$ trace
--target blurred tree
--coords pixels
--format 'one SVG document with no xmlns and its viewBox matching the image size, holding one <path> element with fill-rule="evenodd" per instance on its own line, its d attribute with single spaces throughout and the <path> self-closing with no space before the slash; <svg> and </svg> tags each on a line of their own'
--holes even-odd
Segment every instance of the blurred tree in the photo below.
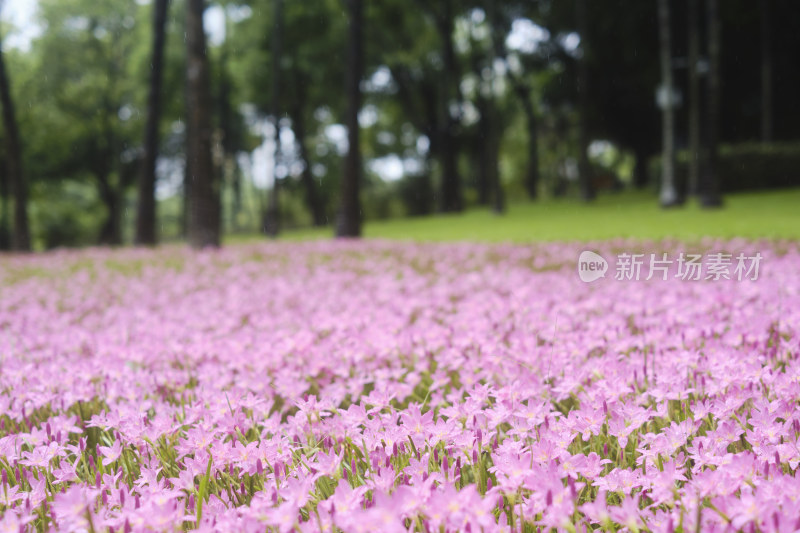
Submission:
<svg viewBox="0 0 800 533">
<path fill-rule="evenodd" d="M 456 121 L 451 110 L 454 100 L 459 100 L 458 92 L 460 75 L 453 40 L 455 12 L 453 0 L 442 0 L 437 3 L 417 0 L 433 16 L 439 35 L 441 46 L 441 64 L 439 84 L 439 114 L 437 135 L 441 162 L 441 184 L 440 209 L 445 212 L 457 212 L 463 210 L 463 200 L 461 182 L 457 166 L 458 153 L 457 140 L 455 133 Z"/>
<path fill-rule="evenodd" d="M 164 51 L 166 34 L 165 29 L 169 0 L 155 0 L 153 4 L 152 45 L 151 68 L 145 132 L 143 162 L 139 182 L 135 242 L 140 245 L 155 245 L 157 240 L 156 229 L 156 206 L 155 197 L 156 165 L 159 143 L 159 128 L 161 116 L 161 90 L 163 74 Z"/>
<path fill-rule="evenodd" d="M 792 0 L 769 0 L 768 5 L 763 6 L 761 0 L 728 0 L 718 3 L 719 24 L 723 29 L 719 36 L 720 45 L 719 70 L 721 92 L 719 96 L 719 141 L 724 144 L 763 140 L 764 111 L 771 106 L 772 141 L 797 140 L 800 121 L 800 100 L 794 96 L 800 92 L 800 69 L 795 68 L 800 62 L 800 3 Z M 761 26 L 766 18 L 769 22 L 769 33 L 763 32 Z M 771 67 L 772 75 L 765 77 L 764 64 Z M 772 87 L 765 91 L 764 85 L 765 78 Z M 761 10 L 765 8 L 769 9 L 765 18 Z M 766 46 L 762 38 L 766 36 L 770 42 Z M 763 101 L 766 94 L 772 102 Z M 765 58 L 765 51 L 773 52 Z"/>
<path fill-rule="evenodd" d="M 189 196 L 187 237 L 192 247 L 196 248 L 215 247 L 220 245 L 220 211 L 219 188 L 214 171 L 212 157 L 212 137 L 210 85 L 209 67 L 203 18 L 205 7 L 205 0 L 187 0 L 186 9 L 186 45 L 187 57 L 186 76 L 187 138 L 186 153 Z"/>
<path fill-rule="evenodd" d="M 687 4 L 688 20 L 688 106 L 688 144 L 689 158 L 687 195 L 692 197 L 696 195 L 698 184 L 701 162 L 700 131 L 700 90 L 699 69 L 698 65 L 700 60 L 700 35 L 698 7 L 698 0 L 688 0 Z"/>
<path fill-rule="evenodd" d="M 5 159 L 4 151 L 0 151 L 0 250 L 10 250 L 10 220 L 9 197 Z M 0 147 L 5 148 L 5 143 L 2 137 L 0 137 Z"/>
<path fill-rule="evenodd" d="M 589 56 L 592 52 L 589 36 L 589 22 L 587 10 L 587 0 L 576 0 L 576 23 L 580 39 L 580 53 L 577 63 L 577 77 L 579 120 L 579 155 L 578 159 L 581 196 L 584 201 L 590 201 L 594 199 L 595 193 L 592 181 L 592 170 L 588 155 L 590 139 L 589 122 L 589 114 L 591 105 L 589 83 Z"/>
<path fill-rule="evenodd" d="M 273 176 L 272 188 L 269 195 L 267 208 L 264 217 L 264 232 L 271 237 L 277 237 L 279 230 L 279 190 L 280 184 L 278 174 L 281 152 L 281 141 L 280 137 L 282 109 L 281 102 L 281 96 L 282 76 L 281 71 L 284 26 L 283 5 L 283 0 L 273 0 L 274 12 L 272 32 L 271 59 L 272 90 L 271 95 L 272 102 L 271 109 L 274 137 L 274 146 L 272 176 Z"/>
<path fill-rule="evenodd" d="M 341 81 L 345 75 L 345 61 L 334 60 L 345 49 L 346 17 L 341 16 L 340 0 L 308 0 L 302 3 L 290 2 L 285 8 L 285 44 L 292 54 L 284 54 L 282 63 L 284 71 L 282 77 L 286 90 L 282 92 L 283 108 L 289 116 L 302 169 L 300 176 L 304 200 L 314 226 L 326 225 L 326 197 L 312 171 L 315 164 L 314 150 L 309 150 L 309 142 L 321 140 L 316 135 L 320 122 L 318 115 L 342 116 L 339 110 L 343 109 L 345 88 Z M 324 35 L 326 39 L 316 39 L 316 35 Z M 329 176 L 335 173 L 327 170 Z"/>
<path fill-rule="evenodd" d="M 484 205 L 491 203 L 495 213 L 500 214 L 505 211 L 505 199 L 499 168 L 500 145 L 507 121 L 501 108 L 504 85 L 501 78 L 496 71 L 496 61 L 503 57 L 503 41 L 507 32 L 499 23 L 497 9 L 493 1 L 488 1 L 472 13 L 469 35 L 469 61 L 472 68 L 472 79 L 474 83 L 473 100 L 479 116 L 476 126 L 476 145 L 473 150 L 477 158 L 477 181 L 478 203 Z"/>
<path fill-rule="evenodd" d="M 669 0 L 658 0 L 661 79 L 662 105 L 662 170 L 660 196 L 659 200 L 662 207 L 674 206 L 678 201 L 675 184 L 675 173 L 674 169 L 675 157 L 675 114 L 674 110 L 675 102 L 675 89 L 673 85 L 670 11 Z"/>
<path fill-rule="evenodd" d="M 373 92 L 371 100 L 385 118 L 384 131 L 390 128 L 398 142 L 393 146 L 387 146 L 376 138 L 373 144 L 379 148 L 394 149 L 421 162 L 420 170 L 403 183 L 402 192 L 409 213 L 415 215 L 429 214 L 435 207 L 432 173 L 435 161 L 439 160 L 439 171 L 443 167 L 440 147 L 439 122 L 443 115 L 437 111 L 440 101 L 439 92 L 444 88 L 439 84 L 440 52 L 439 36 L 431 17 L 424 10 L 408 9 L 406 1 L 388 0 L 378 9 L 371 10 L 371 23 L 366 27 L 371 45 L 367 52 L 371 55 L 370 63 L 384 66 L 390 77 L 390 82 L 380 89 Z"/>
<path fill-rule="evenodd" d="M 525 128 L 527 136 L 527 159 L 524 178 L 524 185 L 530 199 L 536 199 L 539 193 L 540 171 L 539 144 L 539 121 L 534 92 L 534 86 L 530 72 L 526 72 L 523 68 L 527 70 L 538 69 L 538 65 L 531 61 L 517 69 L 509 60 L 510 53 L 506 46 L 505 39 L 501 37 L 495 39 L 495 45 L 498 49 L 498 57 L 505 62 L 506 75 L 513 91 L 522 109 L 525 119 Z M 504 34 L 507 33 L 512 20 L 505 20 L 506 25 Z M 522 65 L 521 54 L 515 54 L 515 60 Z M 525 54 L 530 58 L 535 54 Z M 540 43 L 539 47 L 544 48 Z"/>
<path fill-rule="evenodd" d="M 364 43 L 359 105 L 361 124 L 348 130 L 358 134 L 362 218 L 395 214 L 401 197 L 410 214 L 428 213 L 436 203 L 443 210 L 456 210 L 470 202 L 502 199 L 498 168 L 502 168 L 509 197 L 525 189 L 533 198 L 542 177 L 562 184 L 592 172 L 586 148 L 611 145 L 626 160 L 635 155 L 634 184 L 646 184 L 646 160 L 659 152 L 660 141 L 674 138 L 675 148 L 690 147 L 690 191 L 699 192 L 701 201 L 714 205 L 723 189 L 714 153 L 699 146 L 761 139 L 794 140 L 800 118 L 798 55 L 798 4 L 787 0 L 703 2 L 707 9 L 697 13 L 699 0 L 670 2 L 673 85 L 687 89 L 688 112 L 673 108 L 674 134 L 659 134 L 659 111 L 653 97 L 660 78 L 658 2 L 633 2 L 621 9 L 611 0 L 560 2 L 553 0 L 444 0 L 437 2 L 389 0 L 363 3 Z M 102 225 L 102 242 L 121 243 L 124 229 L 148 234 L 125 217 L 138 167 L 154 168 L 159 150 L 159 192 L 180 193 L 176 172 L 197 131 L 185 100 L 189 92 L 183 36 L 189 33 L 182 15 L 187 0 L 173 0 L 165 30 L 161 131 L 145 121 L 148 92 L 141 80 L 155 81 L 155 34 L 143 13 L 156 15 L 158 4 L 120 0 L 40 0 L 40 25 L 47 30 L 33 40 L 31 51 L 2 49 L 5 69 L 12 72 L 16 117 L 24 142 L 22 166 L 29 183 L 31 228 L 36 246 L 87 243 L 87 233 Z M 212 0 L 225 16 L 225 38 L 207 49 L 209 97 L 212 193 L 234 201 L 224 220 L 237 222 L 238 204 L 267 199 L 260 178 L 256 184 L 240 181 L 236 162 L 263 139 L 265 121 L 281 117 L 284 135 L 278 173 L 280 193 L 269 198 L 270 205 L 281 210 L 281 227 L 310 222 L 319 226 L 339 211 L 339 184 L 353 161 L 342 162 L 344 118 L 353 121 L 344 79 L 348 12 L 339 0 L 267 3 L 260 0 Z M 168 224 L 181 201 L 172 197 L 162 206 L 159 221 Z M 194 156 L 189 149 L 185 192 L 193 198 Z M 484 17 L 480 36 L 470 36 L 467 27 L 479 11 Z M 592 185 L 601 187 L 599 172 L 595 182 L 578 181 L 578 192 L 586 198 Z M 136 217 L 155 231 L 155 199 L 151 215 Z M 138 181 L 151 199 L 155 176 Z M 11 174 L 5 172 L 5 203 L 11 201 Z M 474 192 L 460 184 L 467 173 L 477 186 Z M 254 230 L 259 224 L 257 206 L 247 220 Z M 3 128 L 5 163 L 12 143 Z M 81 238 L 69 238 L 69 227 L 83 232 Z M 0 222 L 16 212 L 10 204 Z M 760 34 L 760 46 L 747 38 Z M 215 200 L 217 219 L 223 210 Z"/>
<path fill-rule="evenodd" d="M 642 188 L 648 181 L 647 160 L 658 152 L 660 146 L 659 117 L 653 94 L 659 82 L 657 6 L 656 2 L 633 2 L 620 9 L 610 0 L 595 1 L 577 0 L 573 2 L 546 2 L 546 7 L 540 10 L 540 23 L 549 30 L 551 51 L 549 66 L 555 73 L 546 80 L 543 88 L 545 105 L 552 113 L 565 106 L 569 109 L 577 108 L 584 121 L 589 142 L 594 139 L 608 140 L 633 153 L 636 161 L 633 175 L 634 185 Z M 590 97 L 584 104 L 589 108 L 582 112 L 580 89 L 588 77 Z M 576 13 L 576 9 L 583 3 L 586 14 Z"/>
<path fill-rule="evenodd" d="M 764 143 L 772 141 L 773 132 L 772 85 L 772 53 L 771 34 L 772 30 L 771 15 L 772 9 L 770 0 L 760 0 L 760 25 L 761 47 L 761 139 Z"/>
<path fill-rule="evenodd" d="M 426 128 L 435 127 L 435 130 L 428 134 L 431 145 L 431 152 L 438 156 L 440 180 L 439 209 L 444 212 L 457 212 L 462 210 L 464 206 L 461 178 L 458 168 L 459 149 L 457 132 L 459 120 L 454 116 L 454 108 L 458 108 L 461 101 L 460 89 L 461 73 L 454 41 L 455 19 L 463 10 L 462 3 L 457 0 L 442 0 L 438 2 L 429 2 L 425 0 L 417 0 L 417 4 L 426 15 L 431 19 L 438 38 L 439 50 L 432 54 L 436 75 L 435 82 L 422 90 L 428 91 L 426 98 L 435 98 L 436 106 L 431 110 L 436 116 L 428 121 Z M 395 64 L 393 74 L 405 75 L 400 66 Z M 408 83 L 408 79 L 401 81 L 395 76 L 399 84 Z M 424 28 L 409 28 L 413 33 Z M 421 72 L 417 72 L 415 76 L 419 82 Z M 419 62 L 420 57 L 416 57 L 414 62 Z M 418 34 L 410 33 L 411 38 Z M 411 89 L 407 84 L 405 91 Z M 425 106 L 430 107 L 430 101 Z"/>
<path fill-rule="evenodd" d="M 218 119 L 216 161 L 216 171 L 221 181 L 221 189 L 226 184 L 230 184 L 232 200 L 229 211 L 233 231 L 239 230 L 240 220 L 244 213 L 242 173 L 238 160 L 238 153 L 254 149 L 248 141 L 247 129 L 240 111 L 235 108 L 240 99 L 231 68 L 237 44 L 233 38 L 234 30 L 234 23 L 231 19 L 237 8 L 236 4 L 223 3 L 221 7 L 224 25 L 224 39 L 219 48 L 215 63 L 216 92 L 215 96 Z"/>
<path fill-rule="evenodd" d="M 5 153 L 5 160 L 7 172 L 8 191 L 13 200 L 13 222 L 11 226 L 10 245 L 13 250 L 28 251 L 31 246 L 27 210 L 27 186 L 23 170 L 22 151 L 15 109 L 11 92 L 10 81 L 6 69 L 3 51 L 3 36 L 0 34 L 0 101 L 2 105 L 3 121 L 6 148 Z M 0 13 L 4 4 L 0 0 Z M 4 207 L 5 214 L 8 203 Z"/>
<path fill-rule="evenodd" d="M 283 48 L 292 52 L 283 54 L 279 62 L 272 61 L 275 9 L 267 9 L 259 2 L 247 2 L 253 15 L 236 20 L 230 35 L 230 46 L 238 51 L 228 61 L 235 91 L 234 99 L 240 102 L 254 104 L 258 122 L 265 117 L 273 118 L 275 79 L 271 72 L 273 65 L 279 66 L 281 85 L 279 104 L 285 124 L 288 116 L 295 139 L 296 153 L 284 153 L 282 168 L 296 171 L 300 167 L 299 176 L 289 171 L 279 184 L 287 191 L 296 189 L 289 181 L 298 176 L 300 181 L 300 193 L 314 225 L 325 225 L 329 213 L 337 209 L 331 202 L 341 168 L 329 165 L 325 134 L 319 130 L 330 124 L 343 114 L 344 90 L 343 80 L 345 61 L 339 59 L 345 48 L 346 18 L 341 11 L 341 0 L 306 0 L 302 2 L 284 2 L 282 13 L 282 34 Z M 302 165 L 292 165 L 296 160 Z"/>
<path fill-rule="evenodd" d="M 717 0 L 706 0 L 706 15 L 708 48 L 707 98 L 706 132 L 707 138 L 707 155 L 705 159 L 705 168 L 701 175 L 699 185 L 699 197 L 701 205 L 708 208 L 720 207 L 723 203 L 720 194 L 718 171 L 718 154 L 720 110 L 720 57 L 721 53 L 720 20 Z"/>
<path fill-rule="evenodd" d="M 141 6 L 122 0 L 110 0 L 98 3 L 85 0 L 40 0 L 38 13 L 48 30 L 32 43 L 31 55 L 35 74 L 29 82 L 31 89 L 29 96 L 36 99 L 36 107 L 28 110 L 28 122 L 36 127 L 34 143 L 28 159 L 38 178 L 92 180 L 106 213 L 100 227 L 99 238 L 101 243 L 116 245 L 122 243 L 122 217 L 126 192 L 135 179 L 140 153 L 137 139 L 141 139 L 139 112 L 140 77 L 133 74 L 134 66 L 130 59 L 141 44 L 136 23 Z"/>
<path fill-rule="evenodd" d="M 340 204 L 336 222 L 336 237 L 358 237 L 361 233 L 361 212 L 359 196 L 362 168 L 359 133 L 360 129 L 358 117 L 361 106 L 361 91 L 360 86 L 363 73 L 363 7 L 362 0 L 345 0 L 349 17 L 349 33 L 347 63 L 346 86 L 347 101 L 346 124 L 348 135 L 348 148 L 340 184 Z"/>
<path fill-rule="evenodd" d="M 288 110 L 291 118 L 292 128 L 298 148 L 303 167 L 301 175 L 302 182 L 305 192 L 306 207 L 311 215 L 312 224 L 317 227 L 325 225 L 326 221 L 324 206 L 312 172 L 312 159 L 308 147 L 308 138 L 307 119 L 308 109 L 306 109 L 307 97 L 309 90 L 309 82 L 302 80 L 308 79 L 300 69 L 294 69 L 292 73 L 294 77 L 293 84 L 296 97 L 292 102 L 292 107 Z"/>
</svg>

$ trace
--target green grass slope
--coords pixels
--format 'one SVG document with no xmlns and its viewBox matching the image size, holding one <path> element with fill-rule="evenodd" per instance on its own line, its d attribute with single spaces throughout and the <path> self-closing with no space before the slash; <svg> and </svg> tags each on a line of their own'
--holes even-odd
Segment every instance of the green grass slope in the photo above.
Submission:
<svg viewBox="0 0 800 533">
<path fill-rule="evenodd" d="M 728 195 L 723 209 L 705 210 L 692 203 L 673 209 L 661 209 L 653 195 L 640 192 L 601 195 L 593 204 L 585 204 L 575 199 L 544 200 L 537 202 L 515 202 L 510 204 L 506 214 L 498 216 L 485 209 L 472 209 L 462 214 L 407 218 L 368 222 L 364 228 L 364 236 L 370 238 L 397 239 L 425 241 L 510 241 L 519 242 L 542 241 L 587 241 L 621 237 L 656 240 L 670 238 L 692 241 L 703 237 L 793 239 L 800 239 L 800 189 Z M 287 231 L 281 237 L 290 240 L 330 238 L 332 228 Z"/>
</svg>

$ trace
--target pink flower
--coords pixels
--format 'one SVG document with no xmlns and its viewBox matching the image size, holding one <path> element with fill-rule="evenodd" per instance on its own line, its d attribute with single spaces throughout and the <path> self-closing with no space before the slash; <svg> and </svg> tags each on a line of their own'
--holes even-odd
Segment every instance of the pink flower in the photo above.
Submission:
<svg viewBox="0 0 800 533">
<path fill-rule="evenodd" d="M 641 511 L 639 508 L 639 497 L 628 496 L 622 500 L 620 507 L 610 507 L 609 510 L 614 521 L 630 529 L 635 531 L 645 526 L 641 516 Z"/>
<path fill-rule="evenodd" d="M 110 447 L 104 446 L 99 446 L 98 448 L 101 454 L 104 458 L 103 463 L 104 466 L 109 466 L 119 458 L 122 452 L 122 445 L 119 441 L 115 440 Z"/>
<path fill-rule="evenodd" d="M 56 521 L 61 529 L 68 530 L 84 529 L 88 528 L 88 518 L 91 512 L 90 506 L 93 505 L 98 491 L 77 485 L 69 488 L 66 492 L 56 494 L 52 506 L 52 510 L 55 517 Z"/>
</svg>

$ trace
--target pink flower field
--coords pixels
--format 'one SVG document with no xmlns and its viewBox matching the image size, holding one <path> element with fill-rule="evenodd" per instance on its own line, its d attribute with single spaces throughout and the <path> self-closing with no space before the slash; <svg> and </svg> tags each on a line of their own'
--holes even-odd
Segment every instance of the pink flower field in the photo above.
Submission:
<svg viewBox="0 0 800 533">
<path fill-rule="evenodd" d="M 200 253 L 169 247 L 157 250 L 94 250 L 0 257 L 0 531 L 296 531 L 397 532 L 586 531 L 800 531 L 800 408 L 800 248 L 792 242 L 698 242 L 702 251 L 758 252 L 763 255 L 758 280 L 615 281 L 613 270 L 595 283 L 582 283 L 575 269 L 583 245 L 404 244 L 374 241 L 244 245 Z M 681 252 L 684 244 L 615 241 L 589 247 L 608 257 L 623 251 Z"/>
</svg>

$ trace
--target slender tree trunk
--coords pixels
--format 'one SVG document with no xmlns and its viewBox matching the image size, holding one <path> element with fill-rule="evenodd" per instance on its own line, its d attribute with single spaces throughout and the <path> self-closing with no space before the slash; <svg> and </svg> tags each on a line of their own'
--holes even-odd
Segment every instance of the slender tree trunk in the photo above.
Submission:
<svg viewBox="0 0 800 533">
<path fill-rule="evenodd" d="M 472 52 L 469 56 L 472 72 L 480 82 L 475 99 L 475 106 L 478 113 L 478 119 L 476 135 L 471 140 L 473 144 L 472 149 L 472 155 L 475 159 L 475 184 L 477 195 L 477 203 L 481 206 L 489 206 L 493 185 L 491 181 L 491 152 L 490 148 L 492 120 L 490 116 L 491 99 L 484 96 L 483 79 L 482 74 L 484 67 L 482 55 L 479 51 L 479 44 L 470 38 L 470 48 Z"/>
<path fill-rule="evenodd" d="M 489 129 L 490 123 L 488 109 L 488 103 L 484 97 L 479 94 L 476 99 L 475 103 L 479 116 L 477 127 L 478 129 L 477 135 L 474 140 L 474 156 L 476 160 L 476 188 L 478 205 L 483 206 L 488 206 L 490 201 L 491 186 L 490 173 L 490 156 L 488 148 L 489 138 Z M 480 68 L 475 70 L 480 73 Z"/>
<path fill-rule="evenodd" d="M 643 147 L 638 146 L 634 148 L 634 155 L 635 159 L 634 168 L 634 174 L 633 179 L 635 187 L 640 189 L 646 187 L 649 181 L 648 170 L 648 151 Z"/>
<path fill-rule="evenodd" d="M 107 215 L 100 229 L 99 242 L 104 245 L 117 246 L 122 245 L 122 227 L 121 216 L 122 194 L 123 186 L 120 184 L 117 188 L 112 184 L 108 165 L 103 165 L 106 167 L 97 175 L 99 196 L 107 211 Z M 106 155 L 104 157 L 108 158 L 110 156 Z"/>
<path fill-rule="evenodd" d="M 28 222 L 27 207 L 27 188 L 22 165 L 22 150 L 9 79 L 7 75 L 2 48 L 0 42 L 0 99 L 3 111 L 3 123 L 5 131 L 7 176 L 8 175 L 9 191 L 14 203 L 13 216 L 13 225 L 11 235 L 11 249 L 19 251 L 28 251 L 31 247 Z"/>
<path fill-rule="evenodd" d="M 706 167 L 704 172 L 700 189 L 700 202 L 703 207 L 718 207 L 722 205 L 722 200 L 720 195 L 718 170 L 717 166 L 718 154 L 718 140 L 720 97 L 720 25 L 718 9 L 718 0 L 706 0 L 708 32 L 708 50 L 709 60 L 707 90 L 707 148 Z"/>
<path fill-rule="evenodd" d="M 660 199 L 661 207 L 670 207 L 678 202 L 675 186 L 675 174 L 674 170 L 675 158 L 674 138 L 675 134 L 673 96 L 673 81 L 672 68 L 670 11 L 669 0 L 658 0 L 659 36 L 659 42 L 662 90 L 664 91 L 664 100 L 662 104 L 662 169 Z"/>
<path fill-rule="evenodd" d="M 502 130 L 497 119 L 497 113 L 494 112 L 491 122 L 490 131 L 487 141 L 487 153 L 489 177 L 492 190 L 492 209 L 495 214 L 503 214 L 505 211 L 505 197 L 500 174 L 499 161 L 500 145 Z"/>
<path fill-rule="evenodd" d="M 9 232 L 10 226 L 9 197 L 7 173 L 4 171 L 5 161 L 0 161 L 0 250 L 10 250 L 10 236 Z"/>
<path fill-rule="evenodd" d="M 278 170 L 280 161 L 281 151 L 280 143 L 281 89 L 282 84 L 281 77 L 283 18 L 283 0 L 274 0 L 274 22 L 272 38 L 272 115 L 274 130 L 274 140 L 273 167 L 272 171 L 273 181 L 272 188 L 269 194 L 264 227 L 265 233 L 272 238 L 278 237 L 279 229 L 279 185 Z"/>
<path fill-rule="evenodd" d="M 492 27 L 492 42 L 496 56 L 501 58 L 505 62 L 507 75 L 511 83 L 511 87 L 520 103 L 525 117 L 528 146 L 528 157 L 524 182 L 526 190 L 530 199 L 535 200 L 538 196 L 539 181 L 540 181 L 538 140 L 538 119 L 536 113 L 533 93 L 530 84 L 512 70 L 507 59 L 508 52 L 503 38 L 498 38 L 496 33 L 498 26 L 496 4 L 490 3 L 490 15 Z"/>
<path fill-rule="evenodd" d="M 99 243 L 104 245 L 117 246 L 122 244 L 121 208 L 125 187 L 121 168 L 117 168 L 117 140 L 113 126 L 113 122 L 115 118 L 115 109 L 108 98 L 104 98 L 101 107 L 103 111 L 102 118 L 102 125 L 99 146 L 93 158 L 94 164 L 94 174 L 97 181 L 99 198 L 106 208 L 106 217 L 101 226 L 99 237 Z M 113 92 L 115 78 L 111 73 L 108 77 L 111 84 L 109 92 Z M 117 170 L 116 183 L 112 180 L 115 168 Z"/>
<path fill-rule="evenodd" d="M 496 77 L 494 73 L 494 62 L 496 58 L 503 57 L 504 43 L 496 36 L 498 25 L 497 7 L 493 1 L 488 4 L 488 18 L 490 30 L 491 53 L 489 55 L 489 64 L 490 76 L 488 81 L 490 90 L 490 96 L 488 101 L 489 124 L 487 153 L 489 164 L 490 180 L 493 196 L 493 210 L 495 214 L 503 214 L 505 210 L 505 197 L 501 179 L 499 157 L 501 140 L 504 128 L 503 120 L 498 105 L 496 94 Z"/>
<path fill-rule="evenodd" d="M 530 89 L 523 84 L 515 82 L 511 79 L 514 85 L 514 89 L 521 104 L 526 121 L 526 125 L 528 146 L 528 159 L 526 167 L 525 181 L 525 185 L 528 195 L 532 200 L 538 198 L 538 190 L 540 178 L 539 163 L 538 140 L 538 121 L 535 110 Z"/>
<path fill-rule="evenodd" d="M 139 179 L 138 204 L 136 224 L 135 243 L 139 245 L 155 245 L 157 241 L 156 226 L 156 203 L 155 199 L 156 165 L 159 141 L 159 126 L 161 115 L 161 89 L 163 74 L 163 60 L 166 36 L 165 28 L 168 4 L 168 0 L 155 0 L 153 7 L 153 32 L 151 68 L 144 146 L 144 154 L 141 174 Z"/>
<path fill-rule="evenodd" d="M 590 141 L 588 127 L 588 115 L 590 107 L 589 77 L 587 55 L 589 51 L 588 40 L 588 27 L 587 0 L 576 0 L 576 12 L 578 32 L 580 36 L 582 54 L 578 61 L 577 70 L 579 105 L 579 179 L 581 198 L 585 201 L 592 201 L 596 196 L 592 180 L 592 170 L 588 155 L 588 149 Z"/>
<path fill-rule="evenodd" d="M 439 148 L 441 159 L 442 180 L 441 199 L 441 210 L 445 212 L 457 212 L 463 210 L 463 202 L 460 179 L 457 166 L 457 150 L 454 132 L 455 126 L 454 120 L 450 112 L 450 104 L 454 91 L 454 84 L 457 78 L 455 52 L 453 42 L 453 36 L 454 26 L 452 8 L 452 0 L 441 0 L 443 12 L 437 23 L 442 44 L 443 64 L 441 72 L 441 77 L 439 111 L 440 115 L 439 126 Z"/>
<path fill-rule="evenodd" d="M 189 114 L 190 108 L 188 102 L 191 100 L 188 79 L 188 59 L 187 61 L 187 79 L 184 85 L 184 101 L 187 102 L 185 109 L 184 139 L 186 148 L 184 151 L 184 171 L 182 191 L 183 197 L 183 209 L 181 214 L 180 227 L 181 236 L 188 240 L 189 235 L 190 217 L 192 197 L 192 184 L 194 173 L 192 167 L 193 158 L 190 153 L 190 147 L 194 146 L 195 142 L 193 138 L 195 133 L 188 127 L 191 121 Z"/>
<path fill-rule="evenodd" d="M 187 130 L 192 133 L 188 136 L 187 151 L 187 160 L 190 171 L 188 236 L 189 242 L 193 248 L 217 247 L 220 243 L 220 218 L 219 191 L 214 176 L 212 157 L 212 138 L 209 70 L 203 19 L 205 0 L 187 0 L 186 23 L 187 67 Z"/>
<path fill-rule="evenodd" d="M 191 185 L 193 173 L 191 166 L 191 160 L 187 149 L 185 156 L 184 169 L 183 186 L 182 190 L 183 198 L 183 209 L 181 213 L 180 228 L 181 236 L 188 239 L 189 231 L 190 208 L 192 199 L 191 190 Z M 192 143 L 191 134 L 187 129 L 185 132 L 185 140 L 187 147 Z"/>
<path fill-rule="evenodd" d="M 497 214 L 502 214 L 505 210 L 505 198 L 500 177 L 499 164 L 500 139 L 502 132 L 495 102 L 491 99 L 479 97 L 477 105 L 480 116 L 478 127 L 481 133 L 477 140 L 479 144 L 476 148 L 478 165 L 477 171 L 478 204 L 483 205 L 491 205 L 493 211 Z"/>
<path fill-rule="evenodd" d="M 772 141 L 773 131 L 772 86 L 772 80 L 771 25 L 771 9 L 770 0 L 760 0 L 761 22 L 761 131 L 762 142 L 768 143 Z"/>
<path fill-rule="evenodd" d="M 346 0 L 349 16 L 349 38 L 347 60 L 346 89 L 347 103 L 346 124 L 348 131 L 348 152 L 345 158 L 340 187 L 340 205 L 336 223 L 336 236 L 341 237 L 359 237 L 361 233 L 361 213 L 359 195 L 362 167 L 360 148 L 360 136 L 358 118 L 361 102 L 360 84 L 363 70 L 363 0 Z"/>
<path fill-rule="evenodd" d="M 233 215 L 234 226 L 237 231 L 241 229 L 239 223 L 239 216 L 243 209 L 242 194 L 242 177 L 238 162 L 233 161 L 231 168 L 232 176 L 231 174 L 233 198 L 233 207 L 234 217 Z"/>
<path fill-rule="evenodd" d="M 225 32 L 225 39 L 221 46 L 218 69 L 219 87 L 217 94 L 217 107 L 219 115 L 219 122 L 221 153 L 219 173 L 220 179 L 220 187 L 224 188 L 230 181 L 232 192 L 232 209 L 231 218 L 234 229 L 239 230 L 238 218 L 241 212 L 241 193 L 240 174 L 236 157 L 236 151 L 239 145 L 232 121 L 233 111 L 231 105 L 231 81 L 229 72 L 227 67 L 230 55 L 230 38 L 232 31 L 227 9 L 223 7 L 223 13 Z"/>
<path fill-rule="evenodd" d="M 298 98 L 298 103 L 292 111 L 292 127 L 299 150 L 299 154 L 300 158 L 303 163 L 303 170 L 301 175 L 301 179 L 305 190 L 305 198 L 307 207 L 311 215 L 314 226 L 320 227 L 325 225 L 325 218 L 323 210 L 318 194 L 311 167 L 311 162 L 306 143 L 306 135 L 307 135 L 303 113 L 303 105 Z"/>
<path fill-rule="evenodd" d="M 688 36 L 689 40 L 688 47 L 688 93 L 689 115 L 688 119 L 689 155 L 688 178 L 688 196 L 692 197 L 697 195 L 701 163 L 700 128 L 700 89 L 699 74 L 697 66 L 699 59 L 700 35 L 698 16 L 698 0 L 688 0 Z"/>
<path fill-rule="evenodd" d="M 569 149 L 558 139 L 567 139 L 570 127 L 567 122 L 567 116 L 562 112 L 556 111 L 554 119 L 554 135 L 550 137 L 548 144 L 548 150 L 556 156 L 556 162 L 550 186 L 553 196 L 557 198 L 564 197 L 567 192 L 567 177 L 566 160 L 569 155 Z"/>
</svg>

